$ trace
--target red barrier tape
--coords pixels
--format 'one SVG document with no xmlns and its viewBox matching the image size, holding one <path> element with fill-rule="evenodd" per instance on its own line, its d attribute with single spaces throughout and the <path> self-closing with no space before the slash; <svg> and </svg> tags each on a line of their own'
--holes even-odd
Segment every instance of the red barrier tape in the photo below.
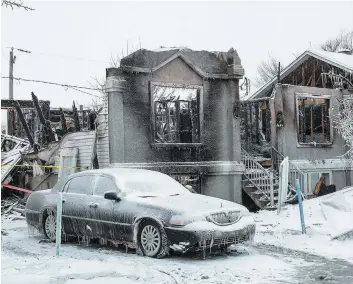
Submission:
<svg viewBox="0 0 353 284">
<path fill-rule="evenodd" d="M 12 189 L 23 192 L 28 193 L 34 192 L 31 190 L 22 188 L 7 184 L 1 184 L 1 186 Z"/>
</svg>

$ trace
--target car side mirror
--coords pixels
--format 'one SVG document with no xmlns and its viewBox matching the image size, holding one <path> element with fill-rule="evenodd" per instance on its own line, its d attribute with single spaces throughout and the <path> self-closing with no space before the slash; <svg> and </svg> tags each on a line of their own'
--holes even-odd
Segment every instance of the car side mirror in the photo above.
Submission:
<svg viewBox="0 0 353 284">
<path fill-rule="evenodd" d="M 109 191 L 104 193 L 104 198 L 110 200 L 121 201 L 121 197 L 119 195 L 116 191 Z"/>
</svg>

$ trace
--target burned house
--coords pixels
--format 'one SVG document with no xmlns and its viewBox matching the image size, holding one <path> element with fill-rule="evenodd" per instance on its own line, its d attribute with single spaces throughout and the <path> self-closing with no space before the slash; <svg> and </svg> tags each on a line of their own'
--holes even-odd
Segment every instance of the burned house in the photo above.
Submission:
<svg viewBox="0 0 353 284">
<path fill-rule="evenodd" d="M 106 70 L 106 79 L 105 88 L 108 99 L 105 109 L 98 119 L 98 141 L 104 141 L 109 155 L 109 161 L 113 167 L 133 167 L 161 171 L 175 178 L 183 184 L 192 186 L 197 192 L 241 203 L 241 183 L 244 167 L 241 161 L 239 106 L 239 80 L 244 74 L 237 52 L 232 49 L 227 52 L 196 51 L 185 48 L 164 48 L 154 51 L 141 49 L 122 59 L 119 68 L 110 68 Z"/>
<path fill-rule="evenodd" d="M 97 115 L 96 111 L 88 109 L 78 108 L 73 104 L 73 109 L 58 109 L 50 108 L 50 102 L 38 100 L 32 92 L 32 100 L 1 100 L 1 108 L 8 110 L 8 128 L 11 135 L 2 134 L 1 148 L 2 160 L 2 186 L 9 188 L 17 187 L 18 191 L 38 190 L 51 188 L 59 178 L 75 172 L 99 167 L 98 160 L 104 160 L 104 153 L 96 153 L 100 145 L 97 141 L 95 120 Z"/>
<path fill-rule="evenodd" d="M 323 177 L 326 185 L 334 184 L 337 190 L 353 183 L 353 165 L 351 159 L 347 159 L 344 155 L 347 151 L 344 139 L 337 133 L 334 123 L 335 118 L 339 113 L 339 102 L 344 98 L 353 95 L 353 55 L 347 51 L 336 53 L 321 51 L 306 51 L 280 72 L 279 76 L 263 86 L 253 95 L 248 99 L 242 102 L 242 144 L 248 159 L 253 159 L 251 167 L 259 172 L 262 180 L 248 172 L 245 173 L 247 181 L 244 185 L 245 192 L 260 206 L 265 206 L 263 200 L 268 200 L 268 189 L 271 181 L 269 176 L 270 172 L 273 178 L 272 183 L 279 183 L 279 164 L 285 156 L 289 158 L 290 170 L 289 182 L 293 190 L 294 179 L 298 177 L 305 198 L 312 194 L 319 179 Z M 274 203 L 276 202 L 276 196 L 272 196 Z"/>
</svg>

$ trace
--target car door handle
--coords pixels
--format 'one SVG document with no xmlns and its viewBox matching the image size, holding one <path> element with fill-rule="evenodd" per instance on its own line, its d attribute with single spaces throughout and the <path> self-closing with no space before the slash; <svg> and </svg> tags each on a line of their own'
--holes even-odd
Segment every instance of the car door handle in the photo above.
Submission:
<svg viewBox="0 0 353 284">
<path fill-rule="evenodd" d="M 98 204 L 96 203 L 90 203 L 90 205 L 89 206 L 93 208 L 97 208 L 98 206 Z"/>
<path fill-rule="evenodd" d="M 65 200 L 63 198 L 62 203 L 65 203 Z"/>
</svg>

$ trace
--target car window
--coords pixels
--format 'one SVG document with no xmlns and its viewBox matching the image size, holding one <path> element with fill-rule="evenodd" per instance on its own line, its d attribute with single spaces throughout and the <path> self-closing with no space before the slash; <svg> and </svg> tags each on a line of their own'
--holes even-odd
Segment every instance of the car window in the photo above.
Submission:
<svg viewBox="0 0 353 284">
<path fill-rule="evenodd" d="M 67 193 L 83 194 L 92 195 L 92 177 L 90 176 L 81 176 L 79 177 L 75 177 L 70 181 L 67 189 Z"/>
<path fill-rule="evenodd" d="M 105 192 L 110 191 L 118 191 L 117 187 L 115 183 L 111 178 L 103 176 L 99 176 L 97 179 L 96 184 L 95 182 L 94 194 L 97 195 L 103 196 Z"/>
</svg>

